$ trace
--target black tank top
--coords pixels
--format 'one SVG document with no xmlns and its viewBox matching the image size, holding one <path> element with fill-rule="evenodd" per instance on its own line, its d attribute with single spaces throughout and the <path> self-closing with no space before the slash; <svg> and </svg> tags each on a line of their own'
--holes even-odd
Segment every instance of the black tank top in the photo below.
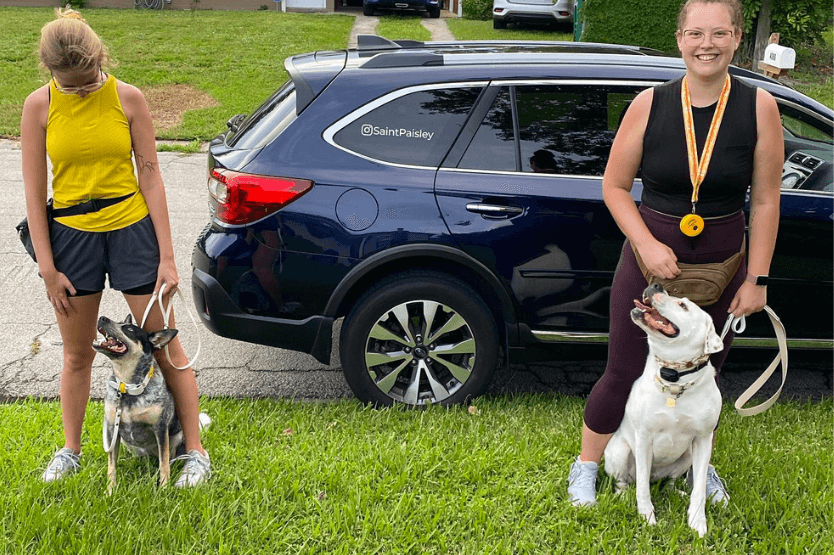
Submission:
<svg viewBox="0 0 834 555">
<path fill-rule="evenodd" d="M 642 203 L 648 207 L 663 213 L 682 216 L 691 212 L 692 184 L 690 178 L 680 95 L 682 78 L 654 87 L 653 100 L 644 138 L 641 174 L 643 184 Z M 757 138 L 756 103 L 756 88 L 732 77 L 731 91 L 706 176 L 700 188 L 696 212 L 704 218 L 731 214 L 743 208 L 747 191 L 752 181 L 754 153 Z M 700 158 L 717 103 L 708 107 L 692 109 L 698 154 Z"/>
</svg>

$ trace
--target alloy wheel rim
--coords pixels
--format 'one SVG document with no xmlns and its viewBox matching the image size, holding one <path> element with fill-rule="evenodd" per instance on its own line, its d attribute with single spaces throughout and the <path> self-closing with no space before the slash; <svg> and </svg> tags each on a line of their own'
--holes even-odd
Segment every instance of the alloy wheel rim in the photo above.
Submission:
<svg viewBox="0 0 834 555">
<path fill-rule="evenodd" d="M 456 311 L 441 303 L 429 300 L 413 300 L 398 305 L 384 312 L 371 328 L 366 341 L 364 359 L 366 369 L 377 388 L 392 400 L 412 405 L 422 405 L 442 402 L 454 394 L 470 379 L 476 358 L 476 345 L 474 335 L 468 322 Z"/>
</svg>

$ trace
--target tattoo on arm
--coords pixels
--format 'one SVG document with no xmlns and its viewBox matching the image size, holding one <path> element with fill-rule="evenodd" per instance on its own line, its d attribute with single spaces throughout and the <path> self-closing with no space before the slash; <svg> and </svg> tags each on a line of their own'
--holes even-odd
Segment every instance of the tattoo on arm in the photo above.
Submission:
<svg viewBox="0 0 834 555">
<path fill-rule="evenodd" d="M 146 170 L 152 173 L 157 172 L 158 163 L 149 160 L 145 160 L 143 156 L 136 154 L 136 162 L 137 168 L 140 174 Z"/>
</svg>

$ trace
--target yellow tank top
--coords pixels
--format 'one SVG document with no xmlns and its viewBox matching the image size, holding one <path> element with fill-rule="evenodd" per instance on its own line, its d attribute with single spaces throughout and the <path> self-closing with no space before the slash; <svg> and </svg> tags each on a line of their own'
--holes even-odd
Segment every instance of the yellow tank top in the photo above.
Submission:
<svg viewBox="0 0 834 555">
<path fill-rule="evenodd" d="M 104 232 L 123 228 L 139 221 L 148 214 L 146 202 L 139 189 L 132 160 L 132 146 L 129 124 L 117 93 L 117 80 L 110 74 L 101 88 L 83 97 L 58 92 L 54 79 L 49 82 L 50 100 L 46 132 L 47 152 L 52 163 L 54 208 L 61 208 L 78 204 L 96 198 L 112 198 L 135 192 L 133 197 L 93 213 L 59 218 L 55 221 L 82 231 Z"/>
</svg>

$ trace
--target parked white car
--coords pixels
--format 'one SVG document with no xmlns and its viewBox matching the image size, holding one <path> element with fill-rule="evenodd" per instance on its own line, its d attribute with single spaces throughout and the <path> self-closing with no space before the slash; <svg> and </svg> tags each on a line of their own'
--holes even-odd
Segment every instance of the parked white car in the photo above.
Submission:
<svg viewBox="0 0 834 555">
<path fill-rule="evenodd" d="M 540 24 L 556 23 L 569 24 L 573 22 L 574 7 L 573 0 L 519 0 L 493 0 L 493 24 L 495 29 L 501 29 L 506 28 L 508 23 L 513 22 Z"/>
</svg>

